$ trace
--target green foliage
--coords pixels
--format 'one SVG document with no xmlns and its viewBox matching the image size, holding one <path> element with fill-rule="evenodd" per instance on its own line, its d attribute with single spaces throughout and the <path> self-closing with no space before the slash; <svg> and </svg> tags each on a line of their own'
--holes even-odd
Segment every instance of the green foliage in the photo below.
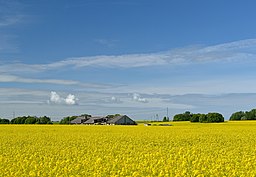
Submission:
<svg viewBox="0 0 256 177">
<path fill-rule="evenodd" d="M 69 117 L 64 117 L 64 118 L 60 120 L 59 124 L 70 124 L 70 122 L 78 117 L 79 116 L 67 116 Z"/>
<path fill-rule="evenodd" d="M 184 112 L 186 113 L 181 114 L 177 114 L 173 117 L 173 121 L 190 121 L 190 120 L 192 116 L 192 114 L 188 111 Z"/>
<path fill-rule="evenodd" d="M 218 113 L 209 113 L 207 114 L 201 114 L 199 118 L 199 122 L 204 123 L 213 123 L 220 122 L 224 122 L 224 118 L 222 114 Z"/>
<path fill-rule="evenodd" d="M 17 117 L 11 120 L 11 123 L 14 124 L 25 124 L 26 119 L 32 117 L 30 116 L 23 116 L 21 117 Z"/>
<path fill-rule="evenodd" d="M 36 124 L 52 124 L 52 123 L 50 118 L 46 116 L 45 116 L 38 118 L 36 122 Z"/>
<path fill-rule="evenodd" d="M 82 116 L 86 118 L 91 117 L 91 115 L 87 114 L 83 114 L 79 116 L 72 116 L 64 117 L 64 118 L 60 120 L 59 124 L 70 124 L 70 122 L 78 117 L 81 117 Z"/>
<path fill-rule="evenodd" d="M 219 122 L 224 122 L 224 118 L 222 114 L 218 113 L 208 113 L 207 116 L 207 121 L 208 123 Z"/>
<path fill-rule="evenodd" d="M 247 112 L 246 110 L 245 115 L 245 116 L 243 120 L 256 120 L 256 109 L 252 109 L 251 111 Z"/>
<path fill-rule="evenodd" d="M 166 117 L 163 118 L 163 122 L 169 122 L 169 117 L 164 116 Z"/>
<path fill-rule="evenodd" d="M 174 116 L 173 121 L 187 121 L 196 122 L 207 123 L 220 122 L 224 122 L 224 116 L 223 118 L 222 114 L 218 113 L 213 113 L 203 114 L 197 113 L 199 114 L 193 114 L 188 111 L 184 112 L 186 113 L 181 114 L 177 114 Z"/>
<path fill-rule="evenodd" d="M 206 123 L 207 121 L 207 115 L 205 114 L 201 114 L 199 117 L 199 122 L 202 123 Z"/>
<path fill-rule="evenodd" d="M 9 124 L 11 122 L 7 119 L 1 119 L 0 117 L 0 124 Z"/>
<path fill-rule="evenodd" d="M 200 119 L 201 114 L 197 113 L 199 114 L 193 114 L 191 118 L 190 119 L 191 122 L 199 122 L 199 117 Z"/>
<path fill-rule="evenodd" d="M 240 120 L 245 116 L 245 112 L 241 111 L 237 112 L 236 112 L 232 114 L 229 120 Z"/>
<path fill-rule="evenodd" d="M 17 117 L 11 120 L 11 123 L 14 124 L 52 124 L 52 123 L 50 118 L 45 116 L 41 117 L 37 118 L 39 117 L 33 116 L 23 116 L 21 117 Z"/>
<path fill-rule="evenodd" d="M 112 115 L 107 115 L 106 118 L 113 118 L 117 116 L 121 116 L 121 114 L 114 114 Z"/>
<path fill-rule="evenodd" d="M 229 120 L 256 120 L 256 109 L 252 109 L 252 110 L 244 112 L 242 111 L 236 112 L 232 114 Z"/>
<path fill-rule="evenodd" d="M 28 117 L 25 121 L 24 123 L 27 124 L 35 124 L 37 122 L 37 118 L 33 117 Z"/>
</svg>

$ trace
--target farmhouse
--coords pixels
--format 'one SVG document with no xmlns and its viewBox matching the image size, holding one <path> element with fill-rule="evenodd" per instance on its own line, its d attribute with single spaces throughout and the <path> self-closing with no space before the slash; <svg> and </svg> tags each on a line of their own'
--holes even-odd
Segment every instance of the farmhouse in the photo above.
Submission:
<svg viewBox="0 0 256 177">
<path fill-rule="evenodd" d="M 117 125 L 136 125 L 136 122 L 132 120 L 132 119 L 125 115 L 117 115 L 119 116 L 110 117 L 112 118 L 106 117 L 99 117 L 101 116 L 90 117 L 82 116 L 78 117 L 70 122 L 72 124 L 86 124 L 90 125 L 95 124 L 100 124 Z"/>
</svg>

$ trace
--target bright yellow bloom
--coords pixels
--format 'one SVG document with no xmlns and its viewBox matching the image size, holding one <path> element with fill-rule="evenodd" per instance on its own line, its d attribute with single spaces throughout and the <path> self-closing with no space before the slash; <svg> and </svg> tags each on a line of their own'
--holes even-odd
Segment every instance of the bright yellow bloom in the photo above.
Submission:
<svg viewBox="0 0 256 177">
<path fill-rule="evenodd" d="M 41 125 L 0 125 L 0 176 L 24 177 L 31 176 L 61 176 L 66 177 L 71 176 L 75 177 L 92 176 L 98 177 L 107 176 L 175 176 L 196 176 L 200 177 L 207 176 L 256 176 L 256 122 L 252 121 L 246 122 L 233 122 L 214 124 L 205 124 L 182 122 L 173 123 L 174 126 L 165 127 L 157 126 L 150 126 L 146 127 L 141 125 L 135 126 L 87 126 Z"/>
</svg>

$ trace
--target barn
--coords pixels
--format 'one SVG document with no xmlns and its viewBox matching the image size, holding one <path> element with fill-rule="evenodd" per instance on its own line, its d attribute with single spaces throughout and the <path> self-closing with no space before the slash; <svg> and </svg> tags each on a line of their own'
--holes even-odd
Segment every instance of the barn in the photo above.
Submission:
<svg viewBox="0 0 256 177">
<path fill-rule="evenodd" d="M 112 118 L 107 120 L 107 124 L 114 125 L 136 125 L 136 122 L 132 120 L 132 119 L 125 115 L 119 115 L 121 116 L 116 116 Z"/>
<path fill-rule="evenodd" d="M 100 124 L 117 125 L 137 125 L 135 121 L 134 121 L 126 115 L 120 115 L 109 118 L 108 116 L 104 117 L 99 117 L 101 116 L 95 117 L 97 116 L 91 117 L 82 116 L 78 117 L 70 122 L 72 124 L 86 124 L 90 125 L 95 124 Z"/>
</svg>

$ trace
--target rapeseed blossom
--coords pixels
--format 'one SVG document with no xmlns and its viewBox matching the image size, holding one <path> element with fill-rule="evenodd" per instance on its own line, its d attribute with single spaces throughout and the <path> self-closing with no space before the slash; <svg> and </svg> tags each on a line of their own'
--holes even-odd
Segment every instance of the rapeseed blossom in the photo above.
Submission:
<svg viewBox="0 0 256 177">
<path fill-rule="evenodd" d="M 0 176 L 70 176 L 148 176 L 256 176 L 256 122 L 247 122 L 233 122 L 213 124 L 185 123 L 173 123 L 174 126 L 165 127 L 157 126 L 145 127 L 141 125 L 135 126 L 84 126 L 52 125 L 0 125 Z"/>
</svg>

